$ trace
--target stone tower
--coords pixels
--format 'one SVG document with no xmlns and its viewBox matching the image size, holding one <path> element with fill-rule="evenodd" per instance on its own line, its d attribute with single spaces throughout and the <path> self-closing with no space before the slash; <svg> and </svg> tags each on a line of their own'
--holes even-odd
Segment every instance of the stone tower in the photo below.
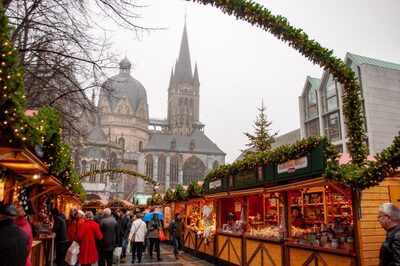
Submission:
<svg viewBox="0 0 400 266">
<path fill-rule="evenodd" d="M 192 73 L 192 70 L 186 24 L 185 23 L 178 60 L 176 61 L 175 70 L 172 70 L 168 91 L 168 115 L 167 119 L 168 121 L 169 133 L 174 135 L 187 136 L 191 134 L 193 130 L 197 128 L 201 129 L 204 125 L 199 122 L 199 88 L 200 86 L 197 65 L 196 63 L 194 73 Z"/>
</svg>

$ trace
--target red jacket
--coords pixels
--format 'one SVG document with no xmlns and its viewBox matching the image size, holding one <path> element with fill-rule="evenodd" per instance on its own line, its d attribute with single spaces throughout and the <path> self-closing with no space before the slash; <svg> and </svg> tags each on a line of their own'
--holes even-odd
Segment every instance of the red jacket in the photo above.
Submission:
<svg viewBox="0 0 400 266">
<path fill-rule="evenodd" d="M 79 244 L 79 248 L 78 263 L 81 264 L 95 264 L 98 260 L 98 254 L 96 244 L 96 240 L 102 240 L 103 236 L 100 230 L 100 226 L 92 220 L 89 220 L 79 224 L 78 229 L 77 239 L 76 239 Z"/>
<path fill-rule="evenodd" d="M 28 254 L 26 264 L 26 266 L 31 266 L 31 259 L 30 255 L 32 247 L 32 230 L 30 225 L 26 217 L 24 217 L 18 220 L 15 220 L 15 224 L 20 228 L 27 234 L 28 238 Z"/>
</svg>

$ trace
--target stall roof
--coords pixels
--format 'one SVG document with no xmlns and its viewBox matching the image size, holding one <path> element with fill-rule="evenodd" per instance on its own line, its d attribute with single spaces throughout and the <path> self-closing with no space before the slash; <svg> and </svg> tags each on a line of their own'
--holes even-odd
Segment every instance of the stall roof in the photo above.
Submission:
<svg viewBox="0 0 400 266">
<path fill-rule="evenodd" d="M 19 175 L 24 176 L 30 178 L 37 174 L 44 174 L 48 173 L 48 169 L 44 163 L 36 156 L 32 152 L 25 148 L 0 147 L 0 165 L 1 165 Z"/>
</svg>

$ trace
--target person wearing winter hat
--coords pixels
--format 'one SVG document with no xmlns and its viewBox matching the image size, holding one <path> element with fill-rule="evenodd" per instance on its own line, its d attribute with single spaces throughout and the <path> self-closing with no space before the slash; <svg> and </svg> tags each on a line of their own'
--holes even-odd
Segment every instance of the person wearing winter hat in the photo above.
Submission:
<svg viewBox="0 0 400 266">
<path fill-rule="evenodd" d="M 14 224 L 14 220 L 17 215 L 17 211 L 16 207 L 12 204 L 5 204 L 1 203 L 0 206 L 0 257 L 2 262 L 1 265 L 6 266 L 25 266 L 26 264 L 28 253 L 28 237 L 24 231 L 19 228 Z"/>
</svg>

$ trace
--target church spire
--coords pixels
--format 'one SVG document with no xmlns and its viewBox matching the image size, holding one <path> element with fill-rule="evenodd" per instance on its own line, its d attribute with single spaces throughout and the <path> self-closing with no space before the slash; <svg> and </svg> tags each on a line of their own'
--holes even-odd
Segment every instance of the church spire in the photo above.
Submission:
<svg viewBox="0 0 400 266">
<path fill-rule="evenodd" d="M 193 76 L 192 72 L 190 56 L 188 38 L 187 34 L 186 21 L 185 23 L 182 37 L 180 50 L 178 60 L 176 64 L 175 70 L 174 81 L 177 83 L 182 84 L 186 83 L 187 84 L 191 84 L 193 80 Z"/>
<path fill-rule="evenodd" d="M 171 70 L 171 73 L 169 85 L 169 89 L 171 89 L 173 85 L 174 81 L 174 76 L 173 67 Z"/>
<path fill-rule="evenodd" d="M 198 89 L 200 85 L 198 72 L 197 63 L 196 61 L 195 65 L 194 76 L 193 81 L 193 85 L 194 85 L 196 89 Z"/>
</svg>

